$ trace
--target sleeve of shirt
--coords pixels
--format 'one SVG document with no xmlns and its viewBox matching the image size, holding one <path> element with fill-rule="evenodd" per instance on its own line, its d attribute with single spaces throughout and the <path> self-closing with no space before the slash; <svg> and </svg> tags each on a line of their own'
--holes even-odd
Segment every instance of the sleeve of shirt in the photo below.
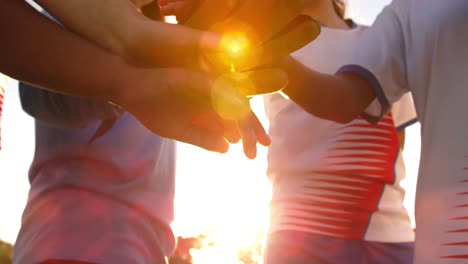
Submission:
<svg viewBox="0 0 468 264">
<path fill-rule="evenodd" d="M 410 126 L 418 121 L 416 112 L 412 96 L 410 92 L 404 94 L 401 98 L 392 105 L 391 111 L 395 126 L 398 131 L 402 130 Z"/>
<path fill-rule="evenodd" d="M 23 110 L 31 116 L 52 126 L 62 128 L 79 128 L 87 126 L 92 122 L 118 118 L 124 111 L 119 107 L 103 101 L 92 99 L 88 99 L 68 96 L 52 92 L 31 86 L 20 82 L 19 87 L 20 100 Z"/>
<path fill-rule="evenodd" d="M 346 65 L 339 69 L 337 73 L 350 72 L 357 74 L 369 81 L 377 97 L 361 115 L 370 122 L 374 123 L 379 121 L 390 109 L 390 105 L 397 100 L 408 91 L 406 72 L 405 37 L 407 21 L 407 0 L 394 0 L 390 5 L 386 6 L 377 18 L 375 22 L 363 36 L 357 48 L 352 64 Z"/>
</svg>

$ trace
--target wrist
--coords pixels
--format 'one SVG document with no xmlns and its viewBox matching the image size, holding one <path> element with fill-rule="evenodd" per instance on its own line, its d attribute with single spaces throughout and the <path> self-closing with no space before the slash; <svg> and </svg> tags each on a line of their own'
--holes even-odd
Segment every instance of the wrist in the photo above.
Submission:
<svg viewBox="0 0 468 264">
<path fill-rule="evenodd" d="M 147 18 L 140 13 L 136 11 L 132 15 L 127 17 L 125 23 L 123 23 L 123 30 L 120 30 L 119 40 L 121 43 L 121 49 L 119 54 L 128 62 L 134 65 L 142 65 L 156 66 L 160 64 L 159 58 L 161 53 L 158 47 L 161 33 L 157 31 L 157 26 L 160 22 L 153 21 Z"/>
<path fill-rule="evenodd" d="M 128 61 L 133 61 L 132 54 L 135 47 L 135 43 L 137 43 L 140 29 L 139 27 L 139 21 L 143 17 L 141 14 L 131 2 L 126 2 L 127 7 L 119 6 L 113 7 L 121 10 L 114 12 L 104 12 L 103 16 L 107 15 L 107 17 L 102 18 L 103 21 L 107 21 L 111 24 L 105 26 L 109 30 L 102 36 L 108 36 L 106 41 L 105 48 L 120 56 Z"/>
<path fill-rule="evenodd" d="M 108 81 L 107 88 L 98 96 L 105 100 L 122 107 L 125 108 L 129 101 L 130 95 L 130 90 L 136 86 L 136 82 L 139 80 L 137 76 L 138 69 L 129 64 L 121 58 L 116 56 L 116 60 L 114 64 L 114 68 L 109 76 L 113 76 Z"/>
</svg>

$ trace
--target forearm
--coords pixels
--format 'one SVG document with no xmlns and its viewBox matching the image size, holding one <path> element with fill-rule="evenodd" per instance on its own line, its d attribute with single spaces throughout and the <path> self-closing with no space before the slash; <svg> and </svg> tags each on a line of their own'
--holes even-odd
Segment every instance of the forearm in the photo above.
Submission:
<svg viewBox="0 0 468 264">
<path fill-rule="evenodd" d="M 103 47 L 112 51 L 136 63 L 143 63 L 147 65 L 170 66 L 181 63 L 181 58 L 192 57 L 203 49 L 217 49 L 218 39 L 214 34 L 204 32 L 176 25 L 172 25 L 149 19 L 141 14 L 133 3 L 128 0 L 69 0 L 65 1 L 47 0 L 37 0 L 37 2 L 72 31 Z"/>
<path fill-rule="evenodd" d="M 317 117 L 342 123 L 346 123 L 353 120 L 362 113 L 375 97 L 373 90 L 369 83 L 364 79 L 356 75 L 350 73 L 346 73 L 337 75 L 331 75 L 319 73 L 306 67 L 290 57 L 283 61 L 284 70 L 287 72 L 289 79 L 289 84 L 283 91 L 289 98 L 300 106 L 306 111 Z"/>
<path fill-rule="evenodd" d="M 127 54 L 132 58 L 150 65 L 155 65 L 164 67 L 173 66 L 185 66 L 188 61 L 192 62 L 194 59 L 198 59 L 200 54 L 204 52 L 213 52 L 219 50 L 220 36 L 216 34 L 189 28 L 184 26 L 169 24 L 161 22 L 155 22 L 145 18 L 135 19 L 133 28 L 138 29 L 128 41 L 127 46 Z"/>
<path fill-rule="evenodd" d="M 125 53 L 125 43 L 135 29 L 131 29 L 132 21 L 142 15 L 138 13 L 136 6 L 132 4 L 129 0 L 102 0 L 98 1 L 90 0 L 69 0 L 65 1 L 47 0 L 35 0 L 40 5 L 65 26 L 69 30 L 117 54 L 122 55 Z"/>
<path fill-rule="evenodd" d="M 0 43 L 0 71 L 16 79 L 41 87 L 71 95 L 112 99 L 120 92 L 116 90 L 117 81 L 114 77 L 121 77 L 128 67 L 122 59 L 71 33 L 57 25 L 37 12 L 24 1 L 10 0 L 0 0 L 0 35 L 5 36 Z"/>
</svg>

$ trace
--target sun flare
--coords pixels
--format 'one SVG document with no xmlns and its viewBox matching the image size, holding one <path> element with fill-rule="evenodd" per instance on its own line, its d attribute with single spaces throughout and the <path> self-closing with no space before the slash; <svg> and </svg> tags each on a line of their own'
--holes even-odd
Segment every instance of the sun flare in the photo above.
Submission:
<svg viewBox="0 0 468 264">
<path fill-rule="evenodd" d="M 252 49 L 250 40 L 247 35 L 242 32 L 230 32 L 225 34 L 221 37 L 220 46 L 221 56 L 217 57 L 221 61 L 220 63 L 228 67 L 228 68 L 231 73 L 236 72 L 239 67 L 249 63 L 252 59 L 251 52 Z"/>
<path fill-rule="evenodd" d="M 230 151 L 224 155 L 209 153 L 195 147 L 179 144 L 176 186 L 175 211 L 175 220 L 172 226 L 177 236 L 190 237 L 197 237 L 200 233 L 206 235 L 214 244 L 193 252 L 194 264 L 239 264 L 238 253 L 246 249 L 251 249 L 257 244 L 263 245 L 268 227 L 269 211 L 269 202 L 271 195 L 271 185 L 266 175 L 266 156 L 267 148 L 263 147 L 259 148 L 256 160 L 249 160 L 243 155 L 242 145 L 232 145 Z M 252 105 L 262 122 L 266 122 L 261 99 L 256 98 L 252 100 Z M 193 159 L 197 156 L 203 156 L 205 159 Z"/>
</svg>

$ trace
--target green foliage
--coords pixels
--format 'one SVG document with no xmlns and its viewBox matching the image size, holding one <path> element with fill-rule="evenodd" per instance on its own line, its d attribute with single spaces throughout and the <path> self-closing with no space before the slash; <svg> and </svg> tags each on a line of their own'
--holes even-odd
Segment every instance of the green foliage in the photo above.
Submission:
<svg viewBox="0 0 468 264">
<path fill-rule="evenodd" d="M 173 255 L 169 259 L 169 264 L 193 264 L 193 258 L 190 250 L 195 250 L 200 249 L 206 247 L 214 246 L 214 242 L 210 241 L 209 240 L 207 235 L 198 235 L 200 236 L 187 238 L 179 237 L 177 239 L 177 247 Z M 261 259 L 263 247 L 260 236 L 255 242 L 248 246 L 238 252 L 238 258 L 240 263 L 247 264 L 257 264 L 261 263 Z M 4 242 L 0 240 L 0 264 L 12 264 L 13 248 L 11 244 Z"/>
<path fill-rule="evenodd" d="M 245 264 L 258 264 L 262 263 L 263 253 L 264 247 L 262 243 L 263 239 L 265 235 L 262 231 L 257 236 L 255 240 L 249 245 L 238 251 L 237 256 L 240 263 Z"/>
<path fill-rule="evenodd" d="M 12 262 L 13 251 L 13 247 L 11 244 L 4 242 L 1 239 L 0 242 L 0 264 L 11 264 Z"/>
<path fill-rule="evenodd" d="M 207 235 L 198 235 L 200 236 L 187 238 L 179 237 L 177 239 L 177 246 L 175 250 L 173 255 L 169 258 L 169 264 L 193 264 L 193 258 L 191 254 L 191 249 L 200 249 L 205 246 L 207 239 Z"/>
<path fill-rule="evenodd" d="M 199 249 L 205 246 L 207 239 L 207 235 L 198 235 L 200 236 L 187 238 L 179 237 L 178 236 L 177 247 L 174 253 L 169 260 L 169 264 L 193 264 L 193 259 L 190 251 L 193 249 Z M 12 264 L 13 248 L 11 244 L 4 242 L 0 240 L 0 264 Z"/>
</svg>

